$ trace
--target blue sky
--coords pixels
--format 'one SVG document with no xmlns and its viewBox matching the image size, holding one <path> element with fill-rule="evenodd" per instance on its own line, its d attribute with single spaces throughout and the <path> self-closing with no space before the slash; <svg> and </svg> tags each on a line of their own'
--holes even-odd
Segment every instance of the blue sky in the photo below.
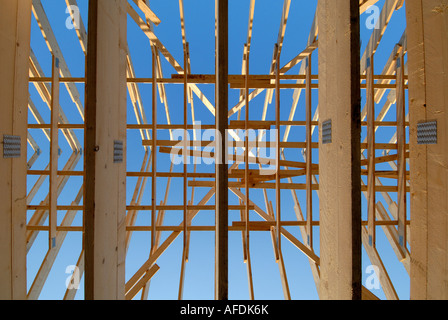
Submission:
<svg viewBox="0 0 448 320">
<path fill-rule="evenodd" d="M 190 45 L 192 74 L 214 74 L 214 0 L 184 0 L 187 40 Z M 283 4 L 280 0 L 256 0 L 250 66 L 250 74 L 268 74 L 274 46 L 277 40 Z M 191 256 L 187 266 L 184 299 L 213 299 L 214 263 L 214 234 L 210 232 L 193 232 L 191 236 Z M 251 232 L 251 252 L 255 299 L 283 299 L 283 295 L 278 266 L 275 262 L 269 233 Z M 73 77 L 84 76 L 84 56 L 75 32 L 64 27 L 67 17 L 65 0 L 41 0 Z M 284 64 L 305 49 L 318 0 L 292 0 L 281 59 Z M 177 299 L 182 251 L 182 236 L 180 236 L 161 257 L 157 263 L 161 268 L 151 282 L 149 299 Z M 292 299 L 314 299 L 318 298 L 307 257 L 283 238 L 283 252 Z M 155 28 L 155 33 L 179 63 L 183 66 L 183 54 L 178 0 L 151 0 L 150 6 L 163 22 Z M 249 6 L 249 1 L 229 0 L 229 74 L 240 74 L 243 55 L 243 46 L 246 41 Z M 61 299 L 65 293 L 66 266 L 76 264 L 81 248 L 81 233 L 68 234 L 41 295 L 42 299 Z M 247 276 L 242 254 L 241 233 L 235 232 L 229 234 L 229 253 L 230 299 L 248 299 Z M 151 77 L 151 53 L 148 40 L 130 17 L 128 23 L 128 43 L 137 77 Z M 378 241 L 379 251 L 400 298 L 406 300 L 409 296 L 409 278 L 401 263 L 397 259 L 383 233 L 379 230 Z M 395 13 L 375 56 L 375 73 L 380 74 L 394 46 L 400 39 L 406 26 L 404 8 Z M 149 256 L 150 233 L 134 233 L 127 257 L 126 268 L 127 280 Z M 47 77 L 51 75 L 51 56 L 33 16 L 31 45 Z M 41 232 L 28 256 L 28 281 L 31 282 L 47 250 L 47 233 Z M 128 144 L 128 171 L 140 171 L 144 153 L 138 131 L 129 131 Z M 172 123 L 183 123 L 183 89 L 181 85 L 166 86 Z M 32 135 L 42 148 L 42 155 L 34 165 L 33 170 L 44 169 L 48 162 L 49 143 L 40 130 L 33 130 Z M 71 123 L 81 123 L 82 119 L 64 87 L 61 91 L 61 104 Z M 60 196 L 59 205 L 68 205 L 72 202 L 82 182 L 81 178 L 71 178 Z M 282 216 L 286 220 L 295 220 L 290 190 L 282 192 Z M 196 96 L 194 101 L 196 116 L 204 124 L 214 124 L 214 118 Z M 281 118 L 287 121 L 293 98 L 293 90 L 283 90 L 281 98 Z M 265 96 L 261 94 L 250 103 L 250 120 L 260 120 Z M 50 121 L 50 112 L 34 88 L 30 85 L 30 95 L 46 122 Z M 147 118 L 151 120 L 151 85 L 139 85 Z M 169 200 L 169 204 L 181 204 L 181 179 L 173 179 Z M 195 225 L 210 225 L 214 223 L 213 212 L 201 212 L 195 219 Z M 361 18 L 362 51 L 366 45 L 372 31 L 367 28 L 365 23 L 369 16 L 365 13 Z M 291 130 L 290 141 L 305 141 L 305 132 L 302 127 Z M 167 214 L 166 225 L 181 223 L 182 213 L 173 211 Z M 72 153 L 65 142 L 61 142 L 61 167 Z M 210 101 L 214 102 L 214 87 L 210 85 L 198 86 Z M 83 20 L 87 26 L 87 0 L 77 0 Z M 264 202 L 260 191 L 251 190 L 251 198 L 264 210 Z M 32 203 L 39 204 L 49 190 L 46 181 Z M 294 120 L 303 120 L 305 116 L 303 94 Z M 163 200 L 166 179 L 159 178 L 158 183 L 158 201 Z M 164 77 L 168 78 L 176 71 L 162 58 Z M 129 177 L 127 198 L 129 204 L 137 180 Z M 137 223 L 144 226 L 150 223 L 149 212 L 141 212 Z M 382 142 L 389 142 L 392 132 L 382 129 L 377 138 Z M 239 90 L 230 90 L 229 108 L 238 102 Z M 142 204 L 150 204 L 151 184 L 148 180 Z M 159 123 L 166 123 L 164 107 L 159 101 L 158 105 Z M 135 114 L 128 102 L 128 123 L 136 123 Z M 159 170 L 168 171 L 166 158 L 161 156 L 158 164 Z M 313 74 L 318 73 L 318 51 L 313 54 Z M 196 188 L 196 204 L 208 190 Z M 296 191 L 305 212 L 305 191 Z M 318 107 L 318 91 L 313 90 L 313 111 Z M 319 231 L 315 228 L 315 251 L 319 254 Z M 267 119 L 274 119 L 274 105 L 270 104 Z M 239 220 L 239 212 L 230 212 L 230 221 Z M 314 214 L 318 217 L 318 198 L 314 195 Z M 363 260 L 363 271 L 371 264 L 364 253 Z M 287 228 L 301 240 L 298 228 Z M 238 204 L 234 194 L 229 194 L 230 204 Z M 384 298 L 383 290 L 372 290 L 379 298 Z M 82 130 L 75 130 L 78 140 L 83 141 Z M 84 94 L 83 85 L 77 85 L 82 101 Z M 297 65 L 287 74 L 297 74 L 300 69 Z M 81 225 L 81 212 L 75 220 L 74 225 Z M 29 189 L 33 184 L 35 177 L 29 177 Z M 76 299 L 82 298 L 82 283 Z M 275 206 L 275 197 L 272 191 L 269 196 Z M 380 0 L 377 4 L 381 9 L 386 0 Z M 75 170 L 83 170 L 81 160 Z M 317 151 L 312 155 L 317 163 L 318 155 Z M 29 123 L 36 123 L 31 113 Z M 364 281 L 370 274 L 363 272 Z M 258 219 L 253 212 L 250 219 Z M 318 140 L 317 131 L 312 138 Z M 200 168 L 207 171 L 214 168 Z M 391 111 L 390 118 L 396 114 Z M 213 204 L 214 198 L 208 203 Z"/>
</svg>

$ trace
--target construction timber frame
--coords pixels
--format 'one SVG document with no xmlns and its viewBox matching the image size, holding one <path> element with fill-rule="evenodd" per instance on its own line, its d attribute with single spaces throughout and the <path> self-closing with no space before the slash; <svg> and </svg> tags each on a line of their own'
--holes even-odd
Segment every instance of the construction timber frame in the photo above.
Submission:
<svg viewBox="0 0 448 320">
<path fill-rule="evenodd" d="M 3 153 L 0 160 L 0 299 L 45 299 L 45 285 L 65 287 L 60 299 L 123 300 L 158 298 L 155 283 L 176 279 L 175 297 L 182 300 L 190 286 L 215 288 L 206 298 L 220 300 L 232 298 L 232 286 L 247 287 L 247 299 L 258 299 L 257 281 L 276 278 L 285 300 L 303 297 L 297 294 L 294 256 L 304 256 L 318 299 L 380 299 L 365 280 L 365 264 L 374 266 L 384 299 L 448 299 L 448 111 L 448 1 L 440 0 L 314 0 L 316 9 L 308 40 L 292 60 L 281 59 L 286 29 L 295 0 L 284 0 L 281 16 L 270 18 L 282 21 L 268 73 L 250 74 L 254 22 L 256 15 L 256 0 L 247 0 L 248 13 L 247 42 L 240 49 L 243 56 L 241 74 L 229 74 L 229 0 L 215 0 L 215 74 L 195 74 L 191 58 L 196 54 L 188 40 L 185 7 L 195 2 L 185 0 L 171 1 L 179 7 L 183 56 L 175 56 L 157 35 L 157 26 L 165 24 L 162 17 L 177 15 L 177 11 L 157 12 L 148 0 L 85 0 L 89 11 L 75 16 L 78 0 L 64 0 L 79 41 L 85 64 L 85 74 L 74 78 L 59 44 L 42 0 L 0 0 L 0 89 L 1 105 L 0 130 Z M 210 278 L 188 280 L 188 264 L 198 257 L 194 234 L 212 234 L 214 283 Z M 146 40 L 140 52 L 150 62 L 152 75 L 140 77 L 144 72 L 135 68 L 128 44 L 130 22 Z M 392 47 L 380 45 L 390 23 L 399 12 L 406 16 L 407 27 Z M 375 4 L 379 7 L 378 21 L 361 51 L 361 15 Z M 265 252 L 278 264 L 277 275 L 254 276 L 258 264 L 253 252 Z M 229 266 L 237 260 L 245 267 L 247 283 L 232 283 Z M 174 273 L 164 272 L 163 256 L 176 246 L 173 252 L 180 255 Z M 30 44 L 40 34 L 52 57 L 43 61 Z M 71 273 L 58 278 L 54 271 L 58 259 L 69 254 Z M 403 273 L 396 282 L 387 268 L 398 263 Z M 374 59 L 379 49 L 388 51 L 389 60 Z M 273 246 L 260 245 L 258 234 L 267 235 Z M 196 222 L 202 211 L 215 219 Z M 217 136 L 202 140 L 204 130 L 211 130 Z M 284 97 L 283 92 L 294 92 L 292 105 Z M 385 247 L 394 254 L 392 263 L 383 251 Z M 167 105 L 177 97 L 181 103 L 174 108 Z M 136 170 L 136 149 L 143 160 Z M 237 238 L 241 252 L 228 242 Z M 207 91 L 206 86 L 214 88 L 215 102 Z M 239 93 L 235 102 L 230 93 L 233 89 Z M 176 74 L 161 70 L 167 64 Z M 175 165 L 172 154 L 183 161 Z M 267 162 L 275 168 L 264 172 Z M 249 135 L 250 130 L 257 132 L 256 139 Z M 266 142 L 270 132 L 278 133 Z M 205 160 L 216 160 L 210 167 Z"/>
</svg>

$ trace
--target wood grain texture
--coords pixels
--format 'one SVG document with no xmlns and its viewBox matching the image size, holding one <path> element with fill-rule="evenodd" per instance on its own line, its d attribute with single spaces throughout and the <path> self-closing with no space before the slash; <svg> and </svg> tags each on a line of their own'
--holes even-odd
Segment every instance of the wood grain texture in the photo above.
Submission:
<svg viewBox="0 0 448 320">
<path fill-rule="evenodd" d="M 98 0 L 89 2 L 89 25 L 87 62 L 85 160 L 86 175 L 85 180 L 85 211 L 84 215 L 85 229 L 84 245 L 85 255 L 85 298 L 89 300 L 105 299 L 120 300 L 125 298 L 124 283 L 125 252 L 126 174 L 126 160 L 121 163 L 114 163 L 113 154 L 114 140 L 124 141 L 124 155 L 126 153 L 126 9 L 124 0 Z"/>
<path fill-rule="evenodd" d="M 321 264 L 320 299 L 361 299 L 361 206 L 360 155 L 360 83 L 359 1 L 343 1 L 323 0 L 318 3 L 319 37 L 319 61 L 320 89 L 319 93 L 320 121 L 332 120 L 332 143 L 321 146 L 319 152 L 320 165 L 319 170 L 320 217 L 321 221 L 321 246 L 320 255 Z"/>
<path fill-rule="evenodd" d="M 448 299 L 448 218 L 446 213 L 448 209 L 448 201 L 446 195 L 448 184 L 448 154 L 446 137 L 448 92 L 446 75 L 448 71 L 448 40 L 446 36 L 448 29 L 448 19 L 446 13 L 446 4 L 439 0 L 407 0 L 406 5 L 406 11 L 408 23 L 408 46 L 409 82 L 410 133 L 411 203 L 412 220 L 411 231 L 411 299 Z M 438 128 L 438 143 L 434 145 L 417 145 L 417 123 L 422 122 L 436 120 Z"/>
<path fill-rule="evenodd" d="M 5 159 L 1 154 L 0 161 L 0 190 L 1 194 L 0 209 L 0 299 L 26 299 L 26 181 L 27 159 L 27 122 L 28 82 L 29 68 L 28 61 L 30 54 L 31 1 L 26 0 L 0 2 L 0 68 L 2 75 L 0 82 L 0 94 L 2 98 L 0 124 L 0 139 L 4 140 L 3 135 L 21 136 L 21 158 Z"/>
</svg>

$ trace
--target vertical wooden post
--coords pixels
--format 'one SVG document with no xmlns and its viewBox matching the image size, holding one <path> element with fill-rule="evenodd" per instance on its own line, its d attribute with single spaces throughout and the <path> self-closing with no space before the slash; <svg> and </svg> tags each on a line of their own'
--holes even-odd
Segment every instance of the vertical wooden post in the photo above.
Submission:
<svg viewBox="0 0 448 320">
<path fill-rule="evenodd" d="M 58 126 L 59 120 L 59 59 L 53 55 L 52 62 L 52 76 L 51 99 L 51 128 L 50 151 L 50 155 L 49 168 L 50 172 L 49 179 L 49 233 L 49 250 L 53 249 L 56 245 L 57 210 L 58 188 L 57 181 L 59 146 L 58 140 L 59 132 Z"/>
<path fill-rule="evenodd" d="M 157 113 L 157 69 L 157 47 L 153 45 L 152 50 L 152 75 L 153 79 L 152 88 L 152 148 L 151 148 L 152 166 L 151 196 L 152 211 L 151 212 L 151 252 L 156 249 L 154 248 L 156 240 L 156 218 L 157 210 L 156 212 L 157 200 Z"/>
<path fill-rule="evenodd" d="M 217 135 L 220 135 L 220 146 L 217 142 L 216 155 L 216 193 L 215 197 L 216 205 L 216 226 L 215 249 L 215 299 L 220 300 L 228 300 L 228 181 L 227 148 L 226 141 L 228 125 L 228 0 L 216 0 L 217 19 L 216 60 L 216 115 Z"/>
<path fill-rule="evenodd" d="M 85 140 L 85 185 L 84 239 L 83 243 L 85 255 L 85 299 L 120 300 L 125 298 L 125 224 L 126 202 L 126 102 L 127 98 L 126 93 L 126 0 L 89 0 L 89 23 L 86 80 L 86 95 L 85 118 L 86 125 Z M 114 157 L 116 142 L 122 143 L 123 149 L 122 162 Z"/>
<path fill-rule="evenodd" d="M 276 233 L 278 255 L 281 259 L 281 200 L 280 177 L 280 157 L 281 153 L 280 144 L 281 140 L 280 135 L 280 84 L 280 48 L 277 43 L 275 46 L 276 55 L 275 68 L 275 81 L 276 85 L 275 90 L 275 126 L 277 131 L 276 138 L 276 173 L 275 184 L 276 206 L 276 227 L 277 235 Z"/>
<path fill-rule="evenodd" d="M 245 181 L 245 193 L 246 191 L 245 200 L 245 219 L 244 217 L 246 223 L 245 228 L 246 246 L 246 251 L 245 256 L 248 258 L 250 250 L 250 242 L 249 240 L 250 236 L 249 221 L 250 223 L 249 196 L 250 198 L 249 181 L 249 124 L 250 111 L 249 100 L 249 54 L 247 44 L 245 44 L 246 50 L 245 83 L 245 94 L 244 94 L 246 106 L 245 109 L 245 119 L 244 126 L 245 124 L 244 145 L 245 173 L 244 177 Z"/>
<path fill-rule="evenodd" d="M 376 158 L 375 145 L 376 141 L 375 136 L 375 111 L 374 88 L 374 54 L 367 58 L 366 69 L 366 84 L 367 126 L 368 161 L 367 196 L 368 233 L 369 245 L 375 248 L 376 238 L 376 228 L 375 224 L 376 214 L 376 176 L 375 178 L 376 167 L 375 156 Z"/>
<path fill-rule="evenodd" d="M 360 167 L 361 163 L 360 142 L 361 129 L 360 112 L 360 45 L 359 0 L 320 0 L 318 4 L 319 36 L 319 86 L 320 128 L 326 120 L 331 120 L 331 139 L 323 143 L 321 129 L 320 137 L 319 159 L 320 163 L 319 173 L 320 193 L 320 244 L 321 264 L 320 295 L 321 299 L 361 299 L 361 177 Z"/>
<path fill-rule="evenodd" d="M 249 57 L 250 53 L 249 48 L 247 44 L 245 44 L 246 57 L 245 70 L 245 93 L 244 95 L 246 103 L 245 116 L 245 161 L 245 189 L 246 193 L 245 204 L 245 219 L 246 223 L 245 228 L 245 243 L 246 253 L 245 251 L 247 273 L 248 277 L 249 295 L 250 300 L 255 300 L 254 292 L 252 272 L 252 267 L 250 255 L 250 230 L 249 226 L 250 222 L 250 212 L 249 205 L 250 201 L 249 194 L 250 196 L 249 179 L 249 155 L 250 149 L 249 122 L 250 116 L 249 109 L 250 111 L 249 102 L 249 84 L 250 62 Z"/>
<path fill-rule="evenodd" d="M 448 83 L 445 78 L 448 73 L 448 40 L 446 35 L 448 31 L 448 18 L 446 5 L 443 1 L 435 0 L 406 0 L 409 84 L 410 144 L 410 172 L 411 240 L 411 266 L 410 270 L 411 288 L 411 299 L 448 299 L 448 234 L 447 230 L 448 220 L 448 201 L 447 197 L 448 181 L 448 148 L 447 137 L 448 115 L 447 109 L 448 93 Z M 430 141 L 423 139 L 422 144 L 418 142 L 418 126 L 431 121 L 436 121 L 437 141 Z"/>
<path fill-rule="evenodd" d="M 188 168 L 189 154 L 188 149 L 189 145 L 188 124 L 188 59 L 189 45 L 190 44 L 186 43 L 186 49 L 184 53 L 184 111 L 184 131 L 183 160 L 184 164 L 183 173 L 183 233 L 183 246 L 184 258 L 186 255 L 187 242 L 188 212 L 188 197 Z"/>
<path fill-rule="evenodd" d="M 0 232 L 0 300 L 26 299 L 26 184 L 27 158 L 26 154 L 27 146 L 28 85 L 31 23 L 31 0 L 0 1 L 0 95 L 2 102 L 0 106 L 1 113 L 0 122 Z M 20 137 L 21 153 L 20 157 L 14 158 L 3 158 L 3 135 Z"/>
<path fill-rule="evenodd" d="M 312 120 L 313 114 L 312 116 L 311 79 L 311 75 L 312 71 L 311 64 L 311 53 L 306 59 L 306 65 L 307 63 L 306 72 L 306 194 L 307 220 L 307 244 L 311 249 L 313 245 L 313 226 L 312 228 L 313 212 L 312 198 L 313 192 L 312 187 L 313 183 L 312 179 L 313 175 L 312 168 Z"/>
<path fill-rule="evenodd" d="M 399 245 L 401 248 L 400 252 L 406 252 L 407 235 L 406 228 L 407 212 L 406 189 L 407 185 L 406 170 L 407 165 L 406 158 L 406 128 L 405 124 L 406 120 L 404 72 L 404 53 L 402 48 L 399 48 L 396 66 L 396 78 L 397 76 L 396 85 L 397 85 L 396 94 L 397 122 L 397 143 L 398 147 L 397 152 L 398 157 L 397 161 L 398 181 L 397 179 L 398 188 L 397 197 L 398 211 L 397 215 L 398 221 L 398 229 Z"/>
<path fill-rule="evenodd" d="M 183 246 L 180 277 L 179 286 L 179 290 L 178 299 L 181 300 L 183 299 L 183 294 L 185 275 L 185 270 L 187 258 L 188 232 L 188 201 L 187 197 L 188 183 L 188 162 L 189 158 L 188 145 L 189 141 L 188 134 L 188 72 L 189 74 L 188 60 L 189 44 L 185 42 L 184 51 L 184 70 L 183 103 L 183 111 L 184 115 L 183 124 L 184 133 L 183 134 L 183 167 Z"/>
</svg>

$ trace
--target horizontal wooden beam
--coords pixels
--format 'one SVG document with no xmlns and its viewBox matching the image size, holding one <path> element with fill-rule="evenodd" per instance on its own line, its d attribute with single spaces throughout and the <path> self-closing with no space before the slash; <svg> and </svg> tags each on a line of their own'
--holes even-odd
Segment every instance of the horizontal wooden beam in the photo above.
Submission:
<svg viewBox="0 0 448 320">
<path fill-rule="evenodd" d="M 215 141 L 206 141 L 196 140 L 198 141 L 191 140 L 187 140 L 188 146 L 191 147 L 215 147 Z M 306 142 L 280 142 L 280 148 L 303 148 L 306 146 Z M 157 140 L 157 146 L 180 146 L 184 143 L 182 141 L 172 140 Z M 258 148 L 275 148 L 275 142 L 266 142 L 253 141 L 249 142 L 249 148 L 252 144 Z M 245 141 L 228 141 L 228 147 L 245 148 Z M 142 143 L 143 146 L 152 146 L 152 140 L 143 140 Z M 317 149 L 319 145 L 318 143 L 312 143 L 312 147 Z M 173 148 L 173 152 L 178 150 Z"/>
<path fill-rule="evenodd" d="M 216 84 L 216 76 L 211 74 L 189 74 L 187 77 L 189 84 Z M 184 80 L 183 74 L 174 74 L 169 78 L 157 78 L 157 83 L 170 84 L 183 84 Z M 153 78 L 147 77 L 127 77 L 127 83 L 153 84 Z M 249 75 L 250 82 L 263 81 L 271 81 L 275 80 L 275 75 Z M 60 77 L 60 83 L 85 83 L 86 79 L 85 77 Z M 229 75 L 229 84 L 240 85 L 244 85 L 245 79 L 245 75 Z M 306 80 L 306 75 L 292 75 L 280 74 L 280 80 Z M 51 83 L 52 77 L 29 77 L 29 83 Z M 387 75 L 379 74 L 374 76 L 374 80 L 387 80 L 396 81 L 396 75 Z M 319 75 L 312 75 L 310 79 L 316 82 L 319 78 Z M 366 81 L 366 76 L 361 74 L 361 81 Z M 408 81 L 408 75 L 403 78 Z"/>
<path fill-rule="evenodd" d="M 300 183 L 280 183 L 280 189 L 285 190 L 306 190 L 306 184 Z M 275 183 L 257 182 L 252 182 L 249 184 L 250 188 L 259 189 L 275 189 Z M 213 187 L 215 181 L 189 181 L 188 185 L 192 187 Z M 398 186 L 377 185 L 376 188 L 376 192 L 398 192 Z M 244 182 L 235 182 L 229 181 L 229 187 L 236 188 L 244 188 Z M 319 190 L 319 185 L 314 183 L 311 190 Z M 361 191 L 367 191 L 367 185 L 361 185 Z M 410 192 L 410 187 L 406 187 L 406 192 Z"/>
<path fill-rule="evenodd" d="M 276 225 L 277 221 L 250 221 L 249 227 L 251 231 L 270 231 L 272 227 Z M 216 230 L 215 226 L 210 225 L 206 226 L 200 226 L 190 225 L 186 227 L 188 231 L 197 232 L 210 232 Z M 245 230 L 247 222 L 235 221 L 228 226 L 230 232 L 239 232 Z M 183 226 L 169 226 L 167 225 L 163 226 L 157 225 L 155 229 L 159 232 L 165 232 L 169 231 L 174 232 L 180 232 L 184 230 Z M 57 232 L 84 232 L 84 227 L 80 226 L 57 226 Z M 154 228 L 151 226 L 127 226 L 125 231 L 132 232 L 151 232 Z M 280 225 L 283 227 L 302 227 L 306 225 L 307 221 L 281 221 Z M 33 225 L 28 225 L 26 230 L 35 231 L 48 231 L 49 227 L 47 226 Z M 398 226 L 398 220 L 391 220 L 389 221 L 377 221 L 376 226 Z M 312 227 L 320 227 L 320 221 L 312 221 Z M 367 226 L 368 221 L 362 221 L 362 226 Z M 411 226 L 411 221 L 407 219 L 406 224 Z"/>
<path fill-rule="evenodd" d="M 305 169 L 300 170 L 281 170 L 280 175 L 281 179 L 286 178 L 302 176 L 306 175 Z M 272 180 L 275 179 L 274 175 L 264 175 L 260 174 L 259 170 L 250 170 L 249 174 L 252 179 Z M 397 171 L 383 170 L 376 170 L 375 175 L 381 178 L 397 178 Z M 169 172 L 157 172 L 157 178 L 182 178 L 184 173 Z M 189 174 L 189 178 L 215 178 L 215 173 L 207 173 L 193 172 Z M 126 177 L 152 177 L 153 175 L 151 171 L 145 172 L 140 171 L 138 172 L 127 172 Z M 81 177 L 85 175 L 83 171 L 58 171 L 58 176 L 77 176 Z M 230 179 L 244 178 L 244 170 L 235 170 L 228 174 Z M 30 175 L 37 175 L 42 176 L 49 175 L 49 170 L 29 170 L 27 174 Z M 367 170 L 361 170 L 361 175 L 367 175 Z M 314 168 L 313 174 L 318 174 L 318 168 Z M 392 160 L 382 161 L 378 160 L 378 163 L 391 161 Z M 60 205 L 57 210 L 64 210 Z M 409 180 L 409 170 L 406 174 Z M 392 157 L 395 155 L 387 156 L 388 157 Z"/>
<path fill-rule="evenodd" d="M 274 121 L 249 121 L 249 129 L 260 130 L 269 130 L 274 125 Z M 158 129 L 161 130 L 184 129 L 184 124 L 158 124 Z M 211 124 L 201 124 L 199 125 L 187 125 L 187 130 L 200 129 L 206 130 L 211 129 L 215 129 L 217 125 Z M 152 129 L 152 124 L 127 124 L 127 130 L 133 130 Z M 58 129 L 85 129 L 85 124 L 66 124 L 58 123 Z M 280 126 L 306 126 L 306 121 L 280 121 Z M 375 127 L 392 127 L 397 125 L 397 121 L 375 121 Z M 28 129 L 38 130 L 39 129 L 51 129 L 51 124 L 40 123 L 42 124 L 28 124 Z M 230 121 L 229 129 L 244 129 L 244 121 L 233 120 L 235 121 Z M 318 121 L 311 121 L 311 126 L 318 127 Z M 367 122 L 363 121 L 361 123 L 362 126 L 367 126 Z M 409 122 L 405 122 L 405 126 L 409 128 Z"/>
</svg>

